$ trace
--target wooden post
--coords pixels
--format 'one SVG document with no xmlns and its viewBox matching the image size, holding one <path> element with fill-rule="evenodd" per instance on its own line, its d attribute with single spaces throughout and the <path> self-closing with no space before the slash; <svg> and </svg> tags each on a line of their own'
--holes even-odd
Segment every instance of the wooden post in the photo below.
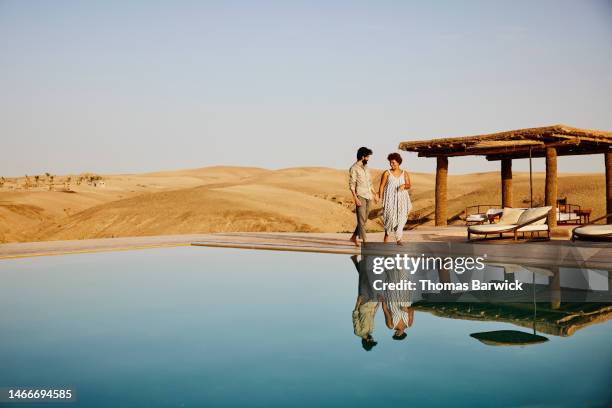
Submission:
<svg viewBox="0 0 612 408">
<path fill-rule="evenodd" d="M 447 226 L 447 185 L 448 163 L 448 157 L 444 156 L 438 156 L 437 159 L 436 178 L 435 195 L 435 226 Z"/>
<path fill-rule="evenodd" d="M 612 213 L 612 153 L 609 152 L 604 154 L 605 160 L 605 175 L 606 185 L 605 183 L 606 188 L 605 192 L 606 196 L 606 214 Z M 607 224 L 612 224 L 612 216 L 609 216 L 606 221 Z"/>
<path fill-rule="evenodd" d="M 552 208 L 548 215 L 548 222 L 549 230 L 557 226 L 556 214 L 557 188 L 557 153 L 555 147 L 546 147 L 546 167 L 545 190 L 545 206 L 551 206 Z"/>
<path fill-rule="evenodd" d="M 512 207 L 512 159 L 501 159 L 501 181 L 502 203 L 502 208 L 508 207 Z"/>
<path fill-rule="evenodd" d="M 560 276 L 560 272 L 559 267 L 551 268 L 551 272 L 553 272 L 553 275 L 549 277 L 549 281 L 550 299 L 551 303 L 550 305 L 551 309 L 555 310 L 560 308 L 561 302 L 561 293 Z"/>
</svg>

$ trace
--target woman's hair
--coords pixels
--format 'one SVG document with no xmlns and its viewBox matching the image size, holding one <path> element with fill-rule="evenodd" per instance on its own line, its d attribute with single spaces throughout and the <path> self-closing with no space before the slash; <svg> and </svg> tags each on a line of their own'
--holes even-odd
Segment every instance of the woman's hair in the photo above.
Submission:
<svg viewBox="0 0 612 408">
<path fill-rule="evenodd" d="M 395 334 L 391 337 L 395 340 L 402 340 L 406 338 L 407 336 L 407 335 L 404 331 L 402 334 L 398 335 Z"/>
<path fill-rule="evenodd" d="M 390 153 L 387 158 L 388 161 L 394 160 L 399 164 L 403 163 L 402 162 L 402 158 L 400 154 L 393 152 L 395 153 Z"/>
<path fill-rule="evenodd" d="M 366 147 L 360 147 L 357 152 L 357 160 L 361 160 L 364 156 L 365 157 L 369 156 L 373 154 L 372 150 Z"/>
</svg>

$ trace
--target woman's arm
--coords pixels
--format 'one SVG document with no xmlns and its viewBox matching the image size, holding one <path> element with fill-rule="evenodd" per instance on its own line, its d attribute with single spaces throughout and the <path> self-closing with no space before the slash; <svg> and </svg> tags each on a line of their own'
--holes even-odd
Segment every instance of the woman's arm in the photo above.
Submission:
<svg viewBox="0 0 612 408">
<path fill-rule="evenodd" d="M 381 181 L 379 188 L 379 198 L 382 202 L 383 199 L 384 191 L 384 189 L 388 180 L 388 175 L 387 171 L 385 171 L 382 176 Z"/>
<path fill-rule="evenodd" d="M 404 171 L 405 187 L 407 190 L 411 188 L 411 184 L 410 179 L 408 172 Z"/>
<path fill-rule="evenodd" d="M 381 300 L 382 307 L 385 318 L 385 322 L 386 326 L 390 329 L 393 329 L 393 322 L 387 305 L 385 300 Z"/>
</svg>

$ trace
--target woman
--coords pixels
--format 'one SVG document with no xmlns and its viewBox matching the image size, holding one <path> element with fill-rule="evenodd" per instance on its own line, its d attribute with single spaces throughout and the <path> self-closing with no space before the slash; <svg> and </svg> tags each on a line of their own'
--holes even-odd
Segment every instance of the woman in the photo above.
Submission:
<svg viewBox="0 0 612 408">
<path fill-rule="evenodd" d="M 411 187 L 408 173 L 399 168 L 402 161 L 400 154 L 396 153 L 390 153 L 387 158 L 390 165 L 390 169 L 384 172 L 381 181 L 379 189 L 379 196 L 382 201 L 383 209 L 384 228 L 385 230 L 384 242 L 389 242 L 389 235 L 393 235 L 398 245 L 402 245 L 403 229 L 407 221 L 408 214 L 411 210 L 412 206 L 408 191 Z"/>
<path fill-rule="evenodd" d="M 402 340 L 407 337 L 405 330 L 412 326 L 414 317 L 414 309 L 412 306 L 412 291 L 408 289 L 400 290 L 384 290 L 384 296 L 379 296 L 385 318 L 385 325 L 394 332 L 392 338 L 395 340 Z M 386 282 L 396 284 L 401 282 L 410 280 L 406 269 L 399 270 L 394 268 L 387 271 Z"/>
</svg>

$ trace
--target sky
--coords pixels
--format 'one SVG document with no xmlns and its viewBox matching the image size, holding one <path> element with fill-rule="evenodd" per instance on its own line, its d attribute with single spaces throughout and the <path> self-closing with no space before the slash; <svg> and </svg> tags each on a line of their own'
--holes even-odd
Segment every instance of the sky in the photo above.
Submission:
<svg viewBox="0 0 612 408">
<path fill-rule="evenodd" d="M 372 167 L 387 167 L 386 155 L 396 150 L 400 141 L 476 134 L 561 123 L 577 127 L 612 130 L 612 1 L 332 1 L 14 1 L 0 0 L 0 175 L 11 176 L 49 172 L 59 174 L 86 172 L 122 173 L 193 168 L 215 165 L 259 166 L 271 169 L 301 166 L 350 167 L 359 145 L 373 148 Z M 450 158 L 449 173 L 498 171 L 499 164 L 480 157 Z M 560 172 L 603 172 L 603 156 L 559 158 Z M 414 172 L 434 172 L 436 161 L 404 152 L 404 167 Z M 526 160 L 515 161 L 514 170 L 528 170 Z M 543 159 L 537 159 L 534 169 L 543 170 Z"/>
</svg>

